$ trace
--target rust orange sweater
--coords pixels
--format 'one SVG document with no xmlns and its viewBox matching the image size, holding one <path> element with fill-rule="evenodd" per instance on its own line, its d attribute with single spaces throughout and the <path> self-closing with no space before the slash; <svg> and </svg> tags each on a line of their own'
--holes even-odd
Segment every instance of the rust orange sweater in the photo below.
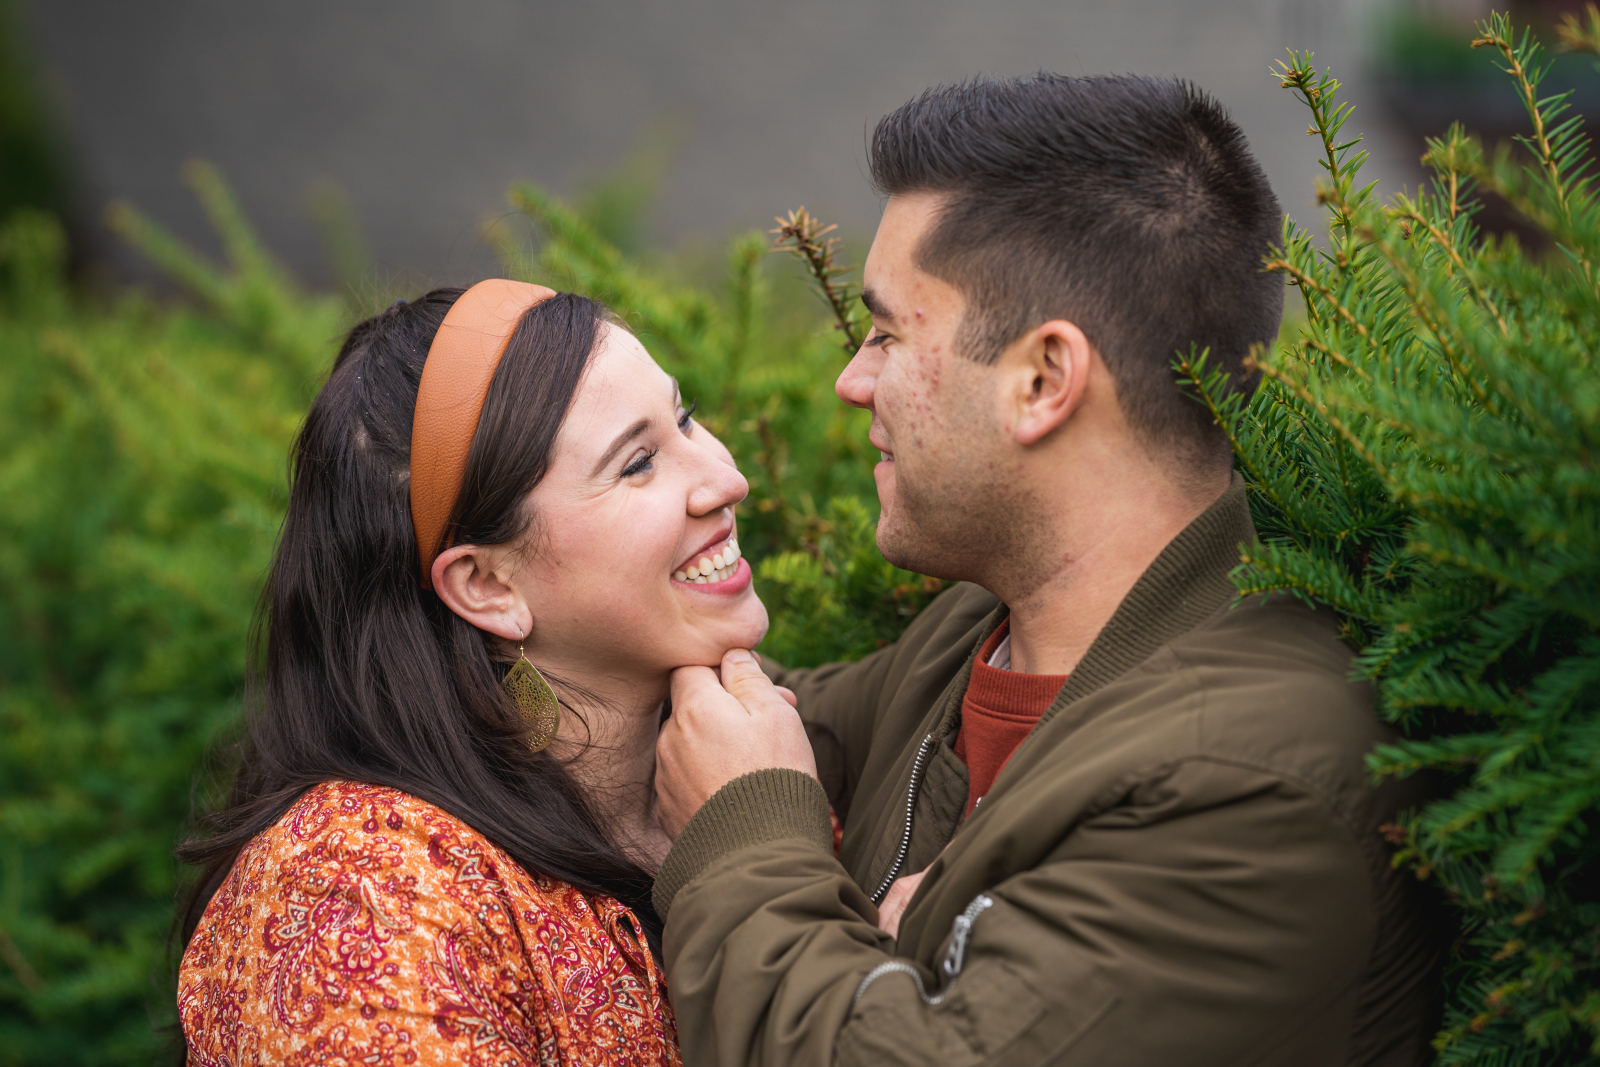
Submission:
<svg viewBox="0 0 1600 1067">
<path fill-rule="evenodd" d="M 971 678 L 963 703 L 961 724 L 953 752 L 967 764 L 970 784 L 967 811 L 969 815 L 992 784 L 1011 755 L 1036 724 L 1069 676 L 1063 675 L 1023 674 L 989 664 L 1002 642 L 1009 637 L 1009 619 L 985 642 L 974 663 Z"/>
</svg>

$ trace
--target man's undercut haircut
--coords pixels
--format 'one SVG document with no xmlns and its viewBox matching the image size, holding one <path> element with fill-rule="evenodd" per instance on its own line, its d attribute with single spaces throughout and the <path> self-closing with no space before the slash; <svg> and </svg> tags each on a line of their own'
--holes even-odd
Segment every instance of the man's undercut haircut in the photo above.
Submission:
<svg viewBox="0 0 1600 1067">
<path fill-rule="evenodd" d="M 1042 73 L 1022 79 L 980 80 L 931 89 L 879 121 L 868 150 L 873 183 L 886 195 L 933 193 L 949 197 L 917 252 L 917 266 L 962 290 L 969 304 L 956 341 L 965 356 L 989 364 L 1024 333 L 1054 318 L 1074 322 L 1100 352 L 1115 380 L 1120 406 L 1136 434 L 1189 465 L 1210 468 L 1232 461 L 1228 441 L 1205 407 L 1179 390 L 1171 364 L 1177 353 L 1209 348 L 1208 367 L 1227 372 L 1233 389 L 1253 390 L 1258 378 L 1241 365 L 1253 344 L 1269 344 L 1279 329 L 1284 297 L 1282 281 L 1261 268 L 1282 223 L 1279 205 L 1242 132 L 1214 99 L 1184 81 L 1134 76 L 1071 77 Z"/>
</svg>

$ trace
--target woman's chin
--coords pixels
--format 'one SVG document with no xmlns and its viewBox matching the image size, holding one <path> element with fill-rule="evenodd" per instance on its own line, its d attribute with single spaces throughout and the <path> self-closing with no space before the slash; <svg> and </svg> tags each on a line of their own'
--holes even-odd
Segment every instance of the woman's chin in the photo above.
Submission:
<svg viewBox="0 0 1600 1067">
<path fill-rule="evenodd" d="M 768 630 L 768 617 L 764 605 L 753 594 L 749 597 L 750 605 L 739 612 L 739 617 L 727 620 L 713 632 L 699 634 L 692 649 L 685 648 L 684 665 L 720 666 L 723 656 L 728 650 L 736 648 L 753 649 L 760 643 Z"/>
</svg>

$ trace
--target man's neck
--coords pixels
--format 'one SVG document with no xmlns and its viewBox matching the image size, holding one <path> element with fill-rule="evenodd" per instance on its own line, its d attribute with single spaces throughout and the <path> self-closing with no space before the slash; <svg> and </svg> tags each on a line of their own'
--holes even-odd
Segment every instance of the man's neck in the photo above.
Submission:
<svg viewBox="0 0 1600 1067">
<path fill-rule="evenodd" d="M 1060 530 L 1054 557 L 1060 564 L 1044 574 L 1000 576 L 990 587 L 1010 608 L 1011 670 L 1034 674 L 1071 674 L 1134 585 L 1170 542 L 1226 490 L 1225 482 L 1214 497 L 1200 501 L 1173 494 L 1122 494 L 1094 512 L 1094 523 Z"/>
</svg>

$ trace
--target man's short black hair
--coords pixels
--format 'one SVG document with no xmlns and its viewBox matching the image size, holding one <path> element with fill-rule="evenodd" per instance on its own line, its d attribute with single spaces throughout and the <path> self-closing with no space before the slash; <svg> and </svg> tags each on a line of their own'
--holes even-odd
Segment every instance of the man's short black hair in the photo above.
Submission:
<svg viewBox="0 0 1600 1067">
<path fill-rule="evenodd" d="M 1042 73 L 1021 79 L 982 79 L 929 90 L 880 121 L 870 141 L 870 166 L 874 184 L 886 195 L 932 192 L 951 197 L 917 252 L 918 266 L 962 290 L 970 303 L 957 340 L 963 353 L 981 362 L 994 362 L 1009 344 L 1041 323 L 1060 317 L 1076 323 L 1100 352 L 1116 382 L 1120 405 L 1133 428 L 1149 442 L 1206 468 L 1230 458 L 1227 441 L 1204 407 L 1179 392 L 1171 366 L 1176 353 L 1209 347 L 1211 368 L 1227 371 L 1235 389 L 1254 389 L 1255 378 L 1240 365 L 1254 343 L 1270 343 L 1280 326 L 1284 284 L 1261 266 L 1282 225 L 1279 204 L 1239 128 L 1216 101 L 1186 81 L 1135 76 L 1071 77 Z"/>
</svg>

